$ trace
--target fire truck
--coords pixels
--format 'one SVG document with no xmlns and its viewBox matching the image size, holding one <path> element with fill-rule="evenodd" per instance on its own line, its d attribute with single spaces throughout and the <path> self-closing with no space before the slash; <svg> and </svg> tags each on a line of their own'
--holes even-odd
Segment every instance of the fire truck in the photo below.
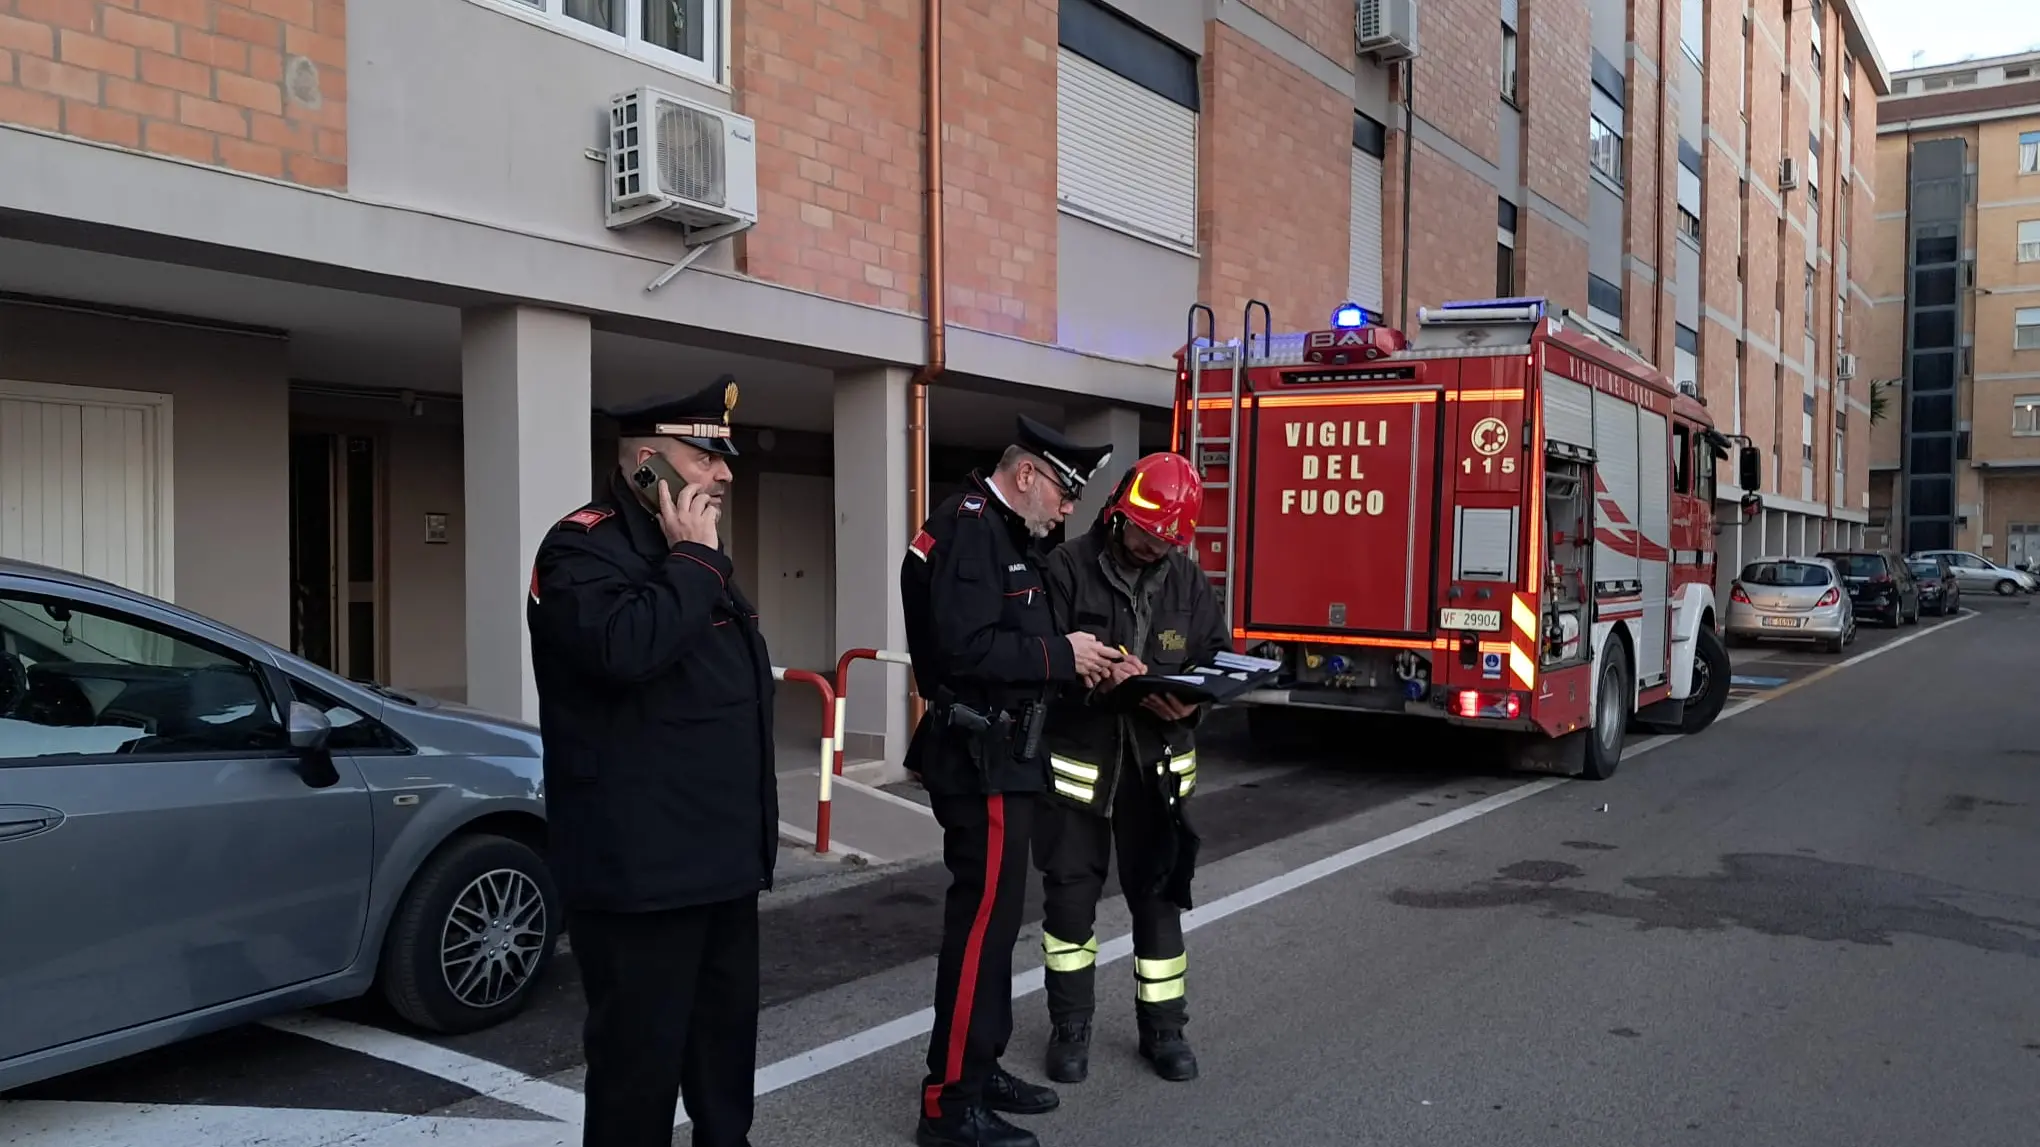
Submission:
<svg viewBox="0 0 2040 1147">
<path fill-rule="evenodd" d="M 1217 341 L 1210 308 L 1193 306 L 1178 364 L 1173 447 L 1194 462 L 1206 485 L 1196 550 L 1229 616 L 1236 652 L 1281 663 L 1273 682 L 1242 697 L 1254 736 L 1280 738 L 1304 709 L 1401 714 L 1503 732 L 1511 768 L 1603 780 L 1617 770 L 1631 728 L 1697 733 L 1723 710 L 1731 667 L 1717 628 L 1714 596 L 1717 464 L 1734 457 L 1742 490 L 1760 489 L 1759 450 L 1716 429 L 1708 411 L 1620 338 L 1539 298 L 1462 301 L 1419 310 L 1417 328 L 1406 335 L 1355 303 L 1337 306 L 1327 329 L 1275 334 L 1266 303 L 1247 303 L 1241 338 Z M 1746 493 L 1740 512 L 1745 520 L 1761 503 Z"/>
</svg>

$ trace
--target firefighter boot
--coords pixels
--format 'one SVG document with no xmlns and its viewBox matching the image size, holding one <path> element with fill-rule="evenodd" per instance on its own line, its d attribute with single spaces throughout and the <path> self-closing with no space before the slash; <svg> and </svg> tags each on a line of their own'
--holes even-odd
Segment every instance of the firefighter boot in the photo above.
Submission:
<svg viewBox="0 0 2040 1147">
<path fill-rule="evenodd" d="M 1184 1035 L 1179 1021 L 1155 1020 L 1142 1016 L 1140 1020 L 1139 1054 L 1148 1060 L 1156 1073 L 1165 1080 L 1181 1082 L 1195 1079 L 1198 1074 L 1197 1060 Z"/>
<path fill-rule="evenodd" d="M 1046 1056 L 1045 1069 L 1049 1079 L 1059 1083 L 1076 1083 L 1084 1080 L 1088 1073 L 1088 1057 L 1091 1025 L 1088 1019 L 1063 1019 L 1054 1023 Z"/>
</svg>

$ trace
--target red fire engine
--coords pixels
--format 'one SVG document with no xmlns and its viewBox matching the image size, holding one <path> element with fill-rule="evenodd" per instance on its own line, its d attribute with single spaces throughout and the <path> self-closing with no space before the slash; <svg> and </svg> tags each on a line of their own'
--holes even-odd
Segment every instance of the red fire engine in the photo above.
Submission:
<svg viewBox="0 0 2040 1147">
<path fill-rule="evenodd" d="M 1510 761 L 1517 769 L 1604 778 L 1616 771 L 1629 727 L 1698 732 L 1724 708 L 1731 668 L 1718 633 L 1713 592 L 1716 460 L 1737 457 L 1741 489 L 1759 489 L 1759 451 L 1715 430 L 1709 412 L 1625 343 L 1570 311 L 1551 313 L 1542 299 L 1500 299 L 1422 308 L 1412 338 L 1353 303 L 1337 308 L 1331 329 L 1275 335 L 1265 303 L 1248 303 L 1243 338 L 1217 342 L 1209 308 L 1192 307 L 1188 342 L 1179 354 L 1174 447 L 1195 462 L 1206 486 L 1197 552 L 1227 608 L 1237 651 L 1283 662 L 1276 683 L 1244 697 L 1256 735 L 1276 733 L 1295 707 L 1433 716 L 1453 724 L 1509 731 Z"/>
</svg>

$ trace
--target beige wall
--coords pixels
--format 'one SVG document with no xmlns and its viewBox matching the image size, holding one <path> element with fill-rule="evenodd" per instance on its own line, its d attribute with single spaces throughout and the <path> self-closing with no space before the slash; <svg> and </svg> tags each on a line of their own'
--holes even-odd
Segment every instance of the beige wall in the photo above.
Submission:
<svg viewBox="0 0 2040 1147">
<path fill-rule="evenodd" d="M 387 425 L 387 520 L 385 533 L 388 562 L 387 617 L 389 683 L 457 701 L 466 698 L 466 659 L 464 615 L 465 520 L 462 441 L 459 426 L 400 421 Z M 448 525 L 445 545 L 426 542 L 425 514 L 446 513 Z"/>
<path fill-rule="evenodd" d="M 0 305 L 0 375 L 18 381 L 163 393 L 172 397 L 175 576 L 177 604 L 282 645 L 288 642 L 288 401 L 286 345 L 278 339 L 35 307 Z"/>
</svg>

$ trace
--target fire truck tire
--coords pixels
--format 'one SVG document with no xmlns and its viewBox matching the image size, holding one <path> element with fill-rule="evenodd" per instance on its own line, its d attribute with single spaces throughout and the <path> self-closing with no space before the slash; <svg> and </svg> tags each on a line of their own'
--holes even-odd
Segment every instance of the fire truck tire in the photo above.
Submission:
<svg viewBox="0 0 2040 1147">
<path fill-rule="evenodd" d="M 1695 676 L 1704 676 L 1700 689 L 1687 699 L 1680 728 L 1682 734 L 1697 733 L 1712 724 L 1724 708 L 1732 686 L 1732 665 L 1725 647 L 1711 626 L 1703 624 L 1696 635 Z"/>
<path fill-rule="evenodd" d="M 1604 780 L 1613 776 L 1619 767 L 1625 738 L 1632 714 L 1629 660 L 1626 646 L 1612 635 L 1606 643 L 1595 699 L 1593 726 L 1583 731 L 1587 736 L 1580 775 L 1583 779 Z"/>
</svg>

